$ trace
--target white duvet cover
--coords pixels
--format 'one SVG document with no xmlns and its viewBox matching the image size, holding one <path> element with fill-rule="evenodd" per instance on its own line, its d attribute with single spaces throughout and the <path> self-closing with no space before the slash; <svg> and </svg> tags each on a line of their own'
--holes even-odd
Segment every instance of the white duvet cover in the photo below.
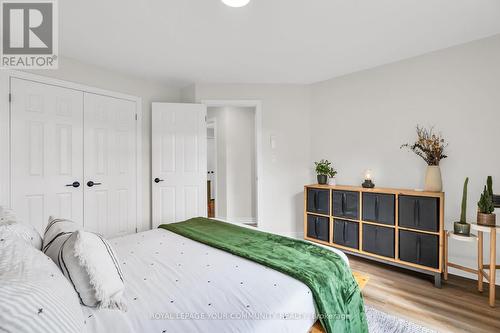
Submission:
<svg viewBox="0 0 500 333">
<path fill-rule="evenodd" d="M 160 333 L 231 332 L 267 333 L 272 332 L 307 332 L 314 323 L 315 308 L 311 292 L 305 284 L 286 275 L 256 263 L 194 241 L 162 229 L 158 229 L 110 240 L 120 259 L 125 281 L 125 298 L 128 310 L 124 312 L 116 310 L 99 310 L 82 306 L 87 332 L 156 332 Z M 331 249 L 339 254 L 347 261 L 343 252 Z"/>
</svg>

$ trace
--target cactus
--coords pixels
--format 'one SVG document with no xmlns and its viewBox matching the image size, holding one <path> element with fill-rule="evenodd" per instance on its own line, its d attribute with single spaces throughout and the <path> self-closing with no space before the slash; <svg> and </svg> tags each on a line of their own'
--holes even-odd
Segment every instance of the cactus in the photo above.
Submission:
<svg viewBox="0 0 500 333">
<path fill-rule="evenodd" d="M 493 193 L 492 180 L 492 176 L 488 176 L 487 179 L 487 186 L 488 192 L 491 197 L 493 197 Z"/>
<path fill-rule="evenodd" d="M 494 211 L 494 207 L 492 197 L 487 187 L 488 186 L 484 186 L 484 190 L 482 194 L 478 203 L 479 212 L 485 214 L 492 214 Z"/>
<path fill-rule="evenodd" d="M 463 188 L 463 192 L 461 208 L 461 213 L 460 222 L 462 223 L 466 223 L 467 215 L 466 213 L 467 209 L 467 199 L 468 183 L 469 179 L 468 176 L 465 180 Z"/>
</svg>

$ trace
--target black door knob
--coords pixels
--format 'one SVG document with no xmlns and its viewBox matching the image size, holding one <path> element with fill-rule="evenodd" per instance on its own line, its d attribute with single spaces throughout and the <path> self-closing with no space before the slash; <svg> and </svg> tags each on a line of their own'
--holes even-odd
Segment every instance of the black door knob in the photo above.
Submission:
<svg viewBox="0 0 500 333">
<path fill-rule="evenodd" d="M 80 185 L 81 184 L 77 181 L 73 182 L 72 184 L 68 184 L 65 186 L 70 187 L 78 188 Z"/>
<path fill-rule="evenodd" d="M 88 187 L 91 187 L 99 185 L 103 184 L 101 183 L 96 183 L 92 181 L 88 181 L 87 184 Z"/>
<path fill-rule="evenodd" d="M 154 181 L 156 183 L 163 182 L 164 180 L 163 179 L 155 178 Z"/>
</svg>

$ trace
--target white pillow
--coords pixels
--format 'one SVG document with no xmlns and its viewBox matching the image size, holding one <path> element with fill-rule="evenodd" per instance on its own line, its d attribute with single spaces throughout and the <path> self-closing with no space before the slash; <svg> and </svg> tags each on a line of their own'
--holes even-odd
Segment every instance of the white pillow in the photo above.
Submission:
<svg viewBox="0 0 500 333">
<path fill-rule="evenodd" d="M 14 237 L 18 237 L 22 239 L 30 244 L 37 249 L 41 251 L 42 243 L 42 239 L 35 227 L 29 224 L 19 221 L 15 215 L 12 210 L 0 206 L 0 239 L 4 239 Z"/>
<path fill-rule="evenodd" d="M 82 304 L 93 307 L 126 310 L 123 294 L 124 290 L 123 276 L 116 255 L 111 246 L 106 240 L 99 235 L 92 233 L 79 230 L 71 235 L 62 245 L 58 255 L 57 262 L 66 277 L 70 280 L 80 297 Z"/>
<path fill-rule="evenodd" d="M 12 210 L 3 206 L 0 206 L 0 221 L 9 220 L 15 220 L 16 218 L 16 216 Z"/>
<path fill-rule="evenodd" d="M 57 263 L 57 260 L 61 246 L 71 235 L 75 231 L 80 229 L 80 226 L 71 220 L 55 218 L 51 216 L 49 220 L 48 224 L 45 230 L 43 242 L 42 251 L 51 258 Z"/>
<path fill-rule="evenodd" d="M 63 333 L 82 332 L 84 328 L 84 320 L 77 294 L 52 260 L 41 252 L 19 239 L 11 238 L 0 241 L 0 331 L 25 333 L 38 332 Z"/>
</svg>

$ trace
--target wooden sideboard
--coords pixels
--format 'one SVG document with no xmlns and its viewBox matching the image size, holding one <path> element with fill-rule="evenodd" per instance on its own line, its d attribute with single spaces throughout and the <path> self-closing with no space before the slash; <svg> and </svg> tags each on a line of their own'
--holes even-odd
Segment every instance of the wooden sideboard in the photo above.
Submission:
<svg viewBox="0 0 500 333">
<path fill-rule="evenodd" d="M 443 271 L 444 231 L 444 193 L 385 188 L 376 188 L 370 189 L 351 186 L 334 186 L 313 184 L 304 186 L 304 238 L 310 241 L 337 248 L 347 253 L 397 266 L 432 275 L 436 287 L 441 287 L 441 275 Z"/>
</svg>

